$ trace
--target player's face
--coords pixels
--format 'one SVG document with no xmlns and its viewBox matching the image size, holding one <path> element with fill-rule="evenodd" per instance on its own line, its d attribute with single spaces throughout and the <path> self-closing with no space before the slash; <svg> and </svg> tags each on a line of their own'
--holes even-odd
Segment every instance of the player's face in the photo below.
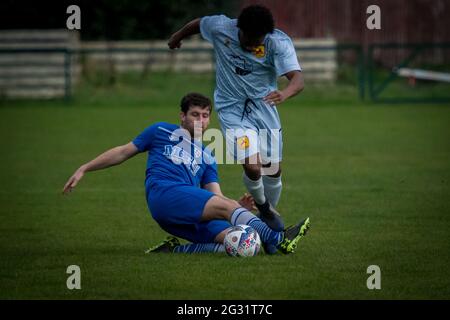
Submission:
<svg viewBox="0 0 450 320">
<path fill-rule="evenodd" d="M 263 44 L 265 36 L 264 35 L 260 37 L 250 37 L 246 35 L 240 30 L 239 31 L 239 38 L 240 44 L 242 49 L 249 52 L 252 52 L 254 48 L 255 48 Z"/>
<path fill-rule="evenodd" d="M 182 127 L 189 131 L 190 135 L 194 137 L 201 137 L 201 135 L 207 128 L 209 124 L 210 120 L 210 112 L 209 107 L 191 106 L 190 107 L 187 112 L 188 113 L 181 112 L 180 117 L 181 115 L 181 123 Z"/>
</svg>

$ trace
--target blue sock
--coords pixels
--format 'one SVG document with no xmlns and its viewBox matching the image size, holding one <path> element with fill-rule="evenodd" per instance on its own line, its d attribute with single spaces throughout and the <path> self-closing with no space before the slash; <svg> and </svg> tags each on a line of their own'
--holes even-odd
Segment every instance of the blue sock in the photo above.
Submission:
<svg viewBox="0 0 450 320">
<path fill-rule="evenodd" d="M 258 233 L 263 243 L 266 243 L 274 245 L 278 245 L 283 240 L 283 236 L 282 232 L 277 232 L 268 227 L 266 223 L 265 223 L 260 219 L 252 213 L 244 208 L 240 207 L 240 208 L 235 209 L 231 216 L 231 221 L 230 221 L 232 225 L 237 225 L 241 224 L 248 225 L 254 228 Z"/>
<path fill-rule="evenodd" d="M 225 249 L 223 244 L 217 243 L 190 243 L 188 244 L 180 245 L 176 247 L 175 248 L 173 252 L 176 253 L 210 253 L 225 252 Z"/>
</svg>

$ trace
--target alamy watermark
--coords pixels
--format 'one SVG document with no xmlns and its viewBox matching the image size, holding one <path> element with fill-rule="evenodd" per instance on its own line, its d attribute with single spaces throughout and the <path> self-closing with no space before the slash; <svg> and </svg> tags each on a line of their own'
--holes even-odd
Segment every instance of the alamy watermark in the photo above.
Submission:
<svg viewBox="0 0 450 320">
<path fill-rule="evenodd" d="M 81 28 L 81 10 L 79 6 L 77 5 L 71 5 L 67 7 L 66 12 L 68 14 L 72 14 L 67 18 L 66 23 L 66 25 L 67 29 L 72 30 L 80 30 Z"/>
<path fill-rule="evenodd" d="M 366 23 L 366 25 L 369 30 L 380 30 L 381 28 L 381 10 L 379 6 L 377 5 L 371 5 L 367 7 L 366 13 L 371 15 L 367 18 Z"/>
<path fill-rule="evenodd" d="M 367 269 L 367 274 L 371 274 L 370 275 L 367 280 L 366 284 L 368 289 L 370 290 L 374 290 L 375 289 L 380 290 L 381 288 L 381 270 L 379 266 L 377 265 L 370 265 Z"/>
<path fill-rule="evenodd" d="M 66 285 L 69 290 L 71 290 L 75 289 L 80 290 L 81 288 L 81 270 L 79 266 L 77 265 L 71 265 L 67 267 L 66 272 L 66 273 L 71 275 L 67 278 Z"/>
</svg>

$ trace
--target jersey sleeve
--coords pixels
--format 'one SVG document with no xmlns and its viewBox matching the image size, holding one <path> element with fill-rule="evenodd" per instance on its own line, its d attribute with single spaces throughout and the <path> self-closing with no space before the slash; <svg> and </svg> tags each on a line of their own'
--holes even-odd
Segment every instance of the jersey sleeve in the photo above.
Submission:
<svg viewBox="0 0 450 320">
<path fill-rule="evenodd" d="M 214 38 L 217 33 L 218 30 L 229 20 L 229 18 L 223 15 L 215 15 L 211 16 L 206 16 L 200 19 L 200 31 L 203 38 L 209 42 L 213 42 Z"/>
<path fill-rule="evenodd" d="M 207 184 L 210 183 L 215 182 L 219 182 L 219 180 L 217 168 L 217 164 L 215 162 L 211 164 L 208 164 L 203 174 L 201 181 L 201 185 L 202 187 Z"/>
<path fill-rule="evenodd" d="M 283 75 L 291 71 L 295 71 L 296 70 L 301 71 L 301 69 L 296 53 L 294 46 L 292 42 L 288 37 L 284 39 L 279 39 L 277 42 L 277 48 L 275 53 L 275 57 L 274 61 L 276 73 L 278 77 Z"/>
<path fill-rule="evenodd" d="M 132 141 L 139 151 L 139 152 L 143 152 L 149 150 L 151 147 L 155 137 L 157 128 L 158 126 L 159 125 L 155 124 L 148 127 L 143 131 Z"/>
</svg>

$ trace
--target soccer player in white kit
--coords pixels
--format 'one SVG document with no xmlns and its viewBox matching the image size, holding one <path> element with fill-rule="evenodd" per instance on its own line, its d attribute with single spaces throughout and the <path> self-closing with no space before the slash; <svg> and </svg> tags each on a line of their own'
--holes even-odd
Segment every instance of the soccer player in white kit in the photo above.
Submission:
<svg viewBox="0 0 450 320">
<path fill-rule="evenodd" d="M 223 15 L 207 16 L 193 20 L 171 36 L 168 43 L 170 49 L 180 48 L 182 39 L 200 32 L 203 38 L 213 44 L 216 61 L 216 86 L 214 94 L 214 101 L 223 134 L 226 136 L 227 148 L 237 160 L 244 164 L 243 182 L 253 197 L 262 219 L 274 230 L 284 230 L 284 224 L 276 209 L 282 189 L 281 174 L 282 146 L 281 124 L 276 106 L 303 90 L 303 77 L 292 41 L 286 34 L 274 27 L 274 21 L 270 10 L 262 6 L 253 5 L 243 9 L 237 19 L 231 19 Z M 290 81 L 285 89 L 277 90 L 277 78 L 284 76 Z"/>
</svg>

